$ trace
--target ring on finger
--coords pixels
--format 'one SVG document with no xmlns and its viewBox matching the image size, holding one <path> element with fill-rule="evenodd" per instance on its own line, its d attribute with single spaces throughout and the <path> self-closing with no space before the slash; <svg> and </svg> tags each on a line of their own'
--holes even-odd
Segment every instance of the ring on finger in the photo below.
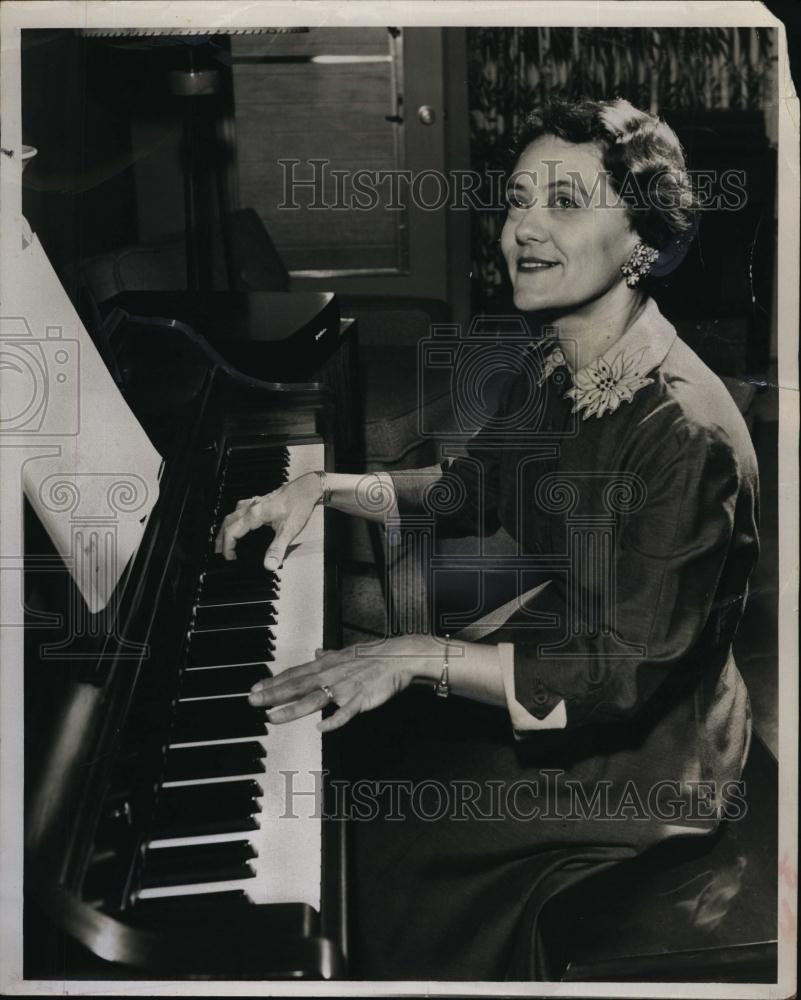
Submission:
<svg viewBox="0 0 801 1000">
<path fill-rule="evenodd" d="M 330 686 L 324 684 L 319 686 L 320 688 L 326 696 L 329 705 L 335 701 L 335 697 L 333 692 Z"/>
</svg>

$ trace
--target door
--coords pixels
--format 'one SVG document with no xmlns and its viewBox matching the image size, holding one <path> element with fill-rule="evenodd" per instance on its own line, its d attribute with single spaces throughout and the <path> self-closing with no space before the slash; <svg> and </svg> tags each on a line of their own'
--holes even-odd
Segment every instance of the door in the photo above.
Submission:
<svg viewBox="0 0 801 1000">
<path fill-rule="evenodd" d="M 449 240 L 450 192 L 446 172 L 447 128 L 453 129 L 454 115 L 446 122 L 446 35 L 442 28 L 315 27 L 291 33 L 232 36 L 232 48 L 239 208 L 252 207 L 259 214 L 291 274 L 293 288 L 327 289 L 345 293 L 368 293 L 431 297 L 447 300 L 452 296 L 454 243 L 467 261 L 458 274 L 469 271 L 469 238 L 464 240 L 465 212 L 460 213 L 461 235 Z M 467 133 L 466 106 L 456 100 L 464 119 L 462 132 Z"/>
</svg>

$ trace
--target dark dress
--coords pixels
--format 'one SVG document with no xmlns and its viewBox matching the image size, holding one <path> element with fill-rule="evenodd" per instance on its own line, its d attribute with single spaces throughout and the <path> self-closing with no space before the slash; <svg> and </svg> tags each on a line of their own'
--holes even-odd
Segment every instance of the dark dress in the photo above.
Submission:
<svg viewBox="0 0 801 1000">
<path fill-rule="evenodd" d="M 513 730 L 509 711 L 415 688 L 348 725 L 345 756 L 350 778 L 384 782 L 380 815 L 349 823 L 355 889 L 352 897 L 354 970 L 362 979 L 531 980 L 545 975 L 537 947 L 537 920 L 545 900 L 568 885 L 673 836 L 708 835 L 738 800 L 738 781 L 751 738 L 748 697 L 730 651 L 757 554 L 757 470 L 748 431 L 725 387 L 684 343 L 650 300 L 640 318 L 605 356 L 572 376 L 552 342 L 523 353 L 500 407 L 501 433 L 492 421 L 469 441 L 466 455 L 427 473 L 393 473 L 402 521 L 411 515 L 440 535 L 507 533 L 516 555 L 434 573 L 437 591 L 456 590 L 474 618 L 547 579 L 548 585 L 481 640 L 488 643 L 513 643 L 514 693 L 522 717 L 542 721 L 564 701 L 566 726 L 544 731 Z"/>
</svg>

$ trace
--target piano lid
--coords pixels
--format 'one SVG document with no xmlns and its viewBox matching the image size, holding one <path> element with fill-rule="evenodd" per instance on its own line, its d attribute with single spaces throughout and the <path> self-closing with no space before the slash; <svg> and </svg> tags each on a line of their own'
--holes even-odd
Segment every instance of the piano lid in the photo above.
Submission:
<svg viewBox="0 0 801 1000">
<path fill-rule="evenodd" d="M 0 422 L 3 435 L 30 447 L 30 457 L 23 466 L 24 491 L 93 614 L 104 609 L 142 538 L 147 520 L 158 497 L 162 459 L 122 397 L 53 270 L 35 234 L 14 261 L 14 281 L 8 283 L 2 322 L 3 395 Z"/>
</svg>

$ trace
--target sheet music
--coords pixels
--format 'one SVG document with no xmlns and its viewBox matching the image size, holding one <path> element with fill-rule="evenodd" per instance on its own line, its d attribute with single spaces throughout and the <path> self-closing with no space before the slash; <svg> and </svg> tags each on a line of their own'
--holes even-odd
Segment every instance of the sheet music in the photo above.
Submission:
<svg viewBox="0 0 801 1000">
<path fill-rule="evenodd" d="M 158 481 L 162 459 L 122 397 L 34 234 L 24 242 L 15 281 L 10 285 L 3 311 L 3 366 L 8 376 L 0 409 L 3 430 L 39 446 L 46 442 L 54 446 L 42 457 L 33 456 L 23 466 L 23 490 L 72 575 L 91 613 L 104 609 L 129 560 L 138 547 L 159 492 Z"/>
</svg>

